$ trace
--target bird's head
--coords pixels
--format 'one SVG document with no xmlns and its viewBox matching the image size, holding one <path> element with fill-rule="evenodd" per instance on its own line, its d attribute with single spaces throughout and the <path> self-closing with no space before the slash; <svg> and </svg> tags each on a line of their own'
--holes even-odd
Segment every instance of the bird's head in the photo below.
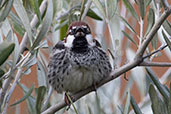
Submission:
<svg viewBox="0 0 171 114">
<path fill-rule="evenodd" d="M 92 37 L 90 27 L 84 22 L 80 21 L 76 21 L 76 22 L 71 23 L 71 25 L 70 25 L 68 30 L 66 39 L 65 40 L 65 46 L 74 50 L 77 50 L 78 51 L 82 49 L 87 48 L 90 46 L 95 46 L 96 42 L 95 41 Z"/>
</svg>

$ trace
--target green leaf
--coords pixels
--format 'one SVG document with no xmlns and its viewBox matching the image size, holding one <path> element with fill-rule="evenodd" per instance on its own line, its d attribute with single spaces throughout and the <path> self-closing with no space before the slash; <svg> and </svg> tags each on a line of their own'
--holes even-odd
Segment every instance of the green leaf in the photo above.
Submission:
<svg viewBox="0 0 171 114">
<path fill-rule="evenodd" d="M 128 89 L 126 101 L 123 114 L 129 114 L 130 101 L 130 93 L 129 89 Z"/>
<path fill-rule="evenodd" d="M 16 32 L 21 36 L 23 36 L 25 32 L 25 31 L 22 24 L 20 18 L 19 20 L 18 16 L 15 16 L 17 15 L 12 12 L 11 11 L 9 15 L 10 19 L 10 23 L 12 24 L 15 31 Z"/>
<path fill-rule="evenodd" d="M 145 37 L 147 35 L 153 26 L 155 22 L 155 17 L 154 10 L 151 8 L 150 7 L 147 18 L 148 25 L 147 23 L 148 26 L 147 27 Z"/>
<path fill-rule="evenodd" d="M 134 18 L 138 21 L 138 16 L 135 10 L 131 4 L 128 0 L 123 0 L 124 3 L 126 8 L 130 11 Z"/>
<path fill-rule="evenodd" d="M 0 71 L 0 79 L 5 73 L 1 68 Z"/>
<path fill-rule="evenodd" d="M 158 34 L 155 34 L 153 40 L 152 38 L 151 42 L 153 49 L 157 49 L 158 38 Z"/>
<path fill-rule="evenodd" d="M 14 0 L 8 0 L 6 4 L 6 5 L 1 13 L 0 18 L 0 22 L 4 21 L 5 19 L 8 15 L 11 10 L 12 6 Z"/>
<path fill-rule="evenodd" d="M 88 16 L 92 18 L 97 20 L 102 21 L 103 19 L 96 14 L 93 10 L 89 9 L 87 13 L 87 17 Z"/>
<path fill-rule="evenodd" d="M 167 20 L 165 20 L 163 24 L 164 29 L 165 29 L 170 36 L 171 36 L 171 25 L 169 21 Z"/>
<path fill-rule="evenodd" d="M 144 20 L 145 12 L 145 3 L 144 2 L 146 1 L 142 0 L 138 0 L 138 4 L 141 16 L 142 20 Z"/>
<path fill-rule="evenodd" d="M 67 19 L 62 21 L 61 21 L 59 25 L 55 28 L 55 31 L 63 27 L 67 24 L 69 23 L 69 19 Z"/>
<path fill-rule="evenodd" d="M 47 33 L 52 21 L 53 13 L 53 7 L 52 0 L 49 0 L 47 10 L 44 18 L 45 18 L 42 25 L 41 29 L 38 35 L 31 48 L 31 50 L 34 50 L 35 47 L 39 45 L 40 41 L 44 38 L 45 34 Z"/>
<path fill-rule="evenodd" d="M 65 24 L 64 26 L 60 28 L 60 40 L 63 40 L 66 36 L 68 28 L 68 24 Z M 61 20 L 60 24 L 61 23 L 64 23 L 65 21 L 66 20 Z"/>
<path fill-rule="evenodd" d="M 14 43 L 10 43 L 6 41 L 5 41 L 1 43 L 0 44 L 0 65 L 2 65 L 8 58 L 13 51 L 15 46 L 15 44 Z"/>
<path fill-rule="evenodd" d="M 0 71 L 0 88 L 2 88 L 2 82 L 1 78 L 5 73 L 1 68 Z"/>
<path fill-rule="evenodd" d="M 171 37 L 170 35 L 170 39 L 168 38 L 164 32 L 163 30 L 162 32 L 164 39 L 168 46 L 171 52 L 171 40 L 170 42 Z"/>
<path fill-rule="evenodd" d="M 42 104 L 44 97 L 44 96 L 46 92 L 46 87 L 44 86 L 40 86 L 38 89 L 37 94 L 38 92 L 36 100 L 36 108 L 37 114 L 40 114 L 42 105 L 43 103 Z"/>
<path fill-rule="evenodd" d="M 140 109 L 133 96 L 131 96 L 131 104 L 134 110 L 135 114 L 143 114 Z"/>
<path fill-rule="evenodd" d="M 145 7 L 146 7 L 150 4 L 152 0 L 145 0 Z"/>
<path fill-rule="evenodd" d="M 152 109 L 154 114 L 168 114 L 166 106 L 158 95 L 153 85 L 151 84 L 149 88 L 149 93 L 152 104 Z"/>
<path fill-rule="evenodd" d="M 36 14 L 40 22 L 41 22 L 41 14 L 39 8 L 39 6 L 38 1 L 40 0 L 30 0 L 32 6 L 34 10 L 34 11 Z"/>
<path fill-rule="evenodd" d="M 121 32 L 133 43 L 137 46 L 137 44 L 135 40 L 131 37 L 124 31 Z"/>
<path fill-rule="evenodd" d="M 103 7 L 100 1 L 98 0 L 92 0 L 94 4 L 95 4 L 97 8 L 103 16 L 104 17 L 106 17 L 106 15 Z"/>
<path fill-rule="evenodd" d="M 11 105 L 9 106 L 14 106 L 22 102 L 28 98 L 31 94 L 34 88 L 34 85 L 32 85 L 32 86 L 29 90 L 24 96 L 24 97 L 19 100 Z"/>
<path fill-rule="evenodd" d="M 112 19 L 112 18 L 116 12 L 117 10 L 117 0 L 105 0 L 105 4 L 106 14 L 108 17 L 107 17 L 109 20 Z"/>
<path fill-rule="evenodd" d="M 35 105 L 35 98 L 31 95 L 25 100 L 27 101 L 28 109 L 29 113 L 32 114 L 36 114 Z M 18 83 L 18 84 L 23 90 L 25 96 L 27 94 L 29 90 L 25 85 Z"/>
<path fill-rule="evenodd" d="M 37 67 L 37 76 L 38 84 L 39 86 L 43 86 L 47 87 L 46 81 L 47 83 L 46 79 L 46 75 L 47 75 L 45 70 L 41 62 L 39 61 L 38 60 Z"/>
<path fill-rule="evenodd" d="M 128 23 L 126 19 L 121 16 L 119 16 L 121 19 L 126 25 L 128 29 L 132 32 L 136 34 L 136 33 L 132 26 Z"/>
<path fill-rule="evenodd" d="M 17 14 L 21 20 L 23 25 L 24 25 L 24 27 L 27 33 L 30 40 L 31 41 L 32 41 L 32 37 L 33 37 L 32 33 L 29 19 L 26 11 L 23 5 L 20 0 L 14 0 L 14 4 L 13 5 L 17 13 Z"/>
<path fill-rule="evenodd" d="M 149 68 L 145 67 L 147 68 L 145 68 L 148 74 L 152 80 L 153 82 L 156 86 L 160 92 L 163 96 L 165 100 L 167 103 L 168 105 L 169 98 L 169 94 L 167 90 L 165 88 L 160 82 L 157 77 L 159 77 L 155 75 L 153 71 Z"/>
</svg>

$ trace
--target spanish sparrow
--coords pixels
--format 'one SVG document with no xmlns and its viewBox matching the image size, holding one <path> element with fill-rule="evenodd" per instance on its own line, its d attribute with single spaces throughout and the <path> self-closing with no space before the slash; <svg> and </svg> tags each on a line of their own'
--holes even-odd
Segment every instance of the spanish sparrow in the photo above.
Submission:
<svg viewBox="0 0 171 114">
<path fill-rule="evenodd" d="M 92 38 L 91 32 L 89 26 L 85 22 L 77 21 L 78 22 L 73 22 L 69 27 L 66 38 L 64 41 L 59 41 L 53 48 L 50 57 L 50 61 L 48 67 L 48 79 L 51 86 L 59 93 L 66 92 L 75 93 L 81 90 L 85 89 L 90 86 L 95 85 L 102 80 L 110 75 L 111 69 L 112 69 L 107 56 L 105 52 L 101 47 L 98 41 Z"/>
</svg>

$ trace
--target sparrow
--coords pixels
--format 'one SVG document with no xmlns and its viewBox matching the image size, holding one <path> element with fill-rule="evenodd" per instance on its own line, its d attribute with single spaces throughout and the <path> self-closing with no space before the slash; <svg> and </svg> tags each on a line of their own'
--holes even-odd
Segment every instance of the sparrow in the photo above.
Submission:
<svg viewBox="0 0 171 114">
<path fill-rule="evenodd" d="M 71 23 L 68 29 L 67 34 L 65 40 L 61 41 L 60 41 L 54 46 L 50 55 L 50 61 L 48 65 L 48 76 L 47 78 L 49 83 L 58 93 L 67 92 L 73 93 L 73 94 L 94 85 L 94 86 L 98 83 L 103 80 L 110 75 L 112 68 L 108 57 L 106 53 L 101 47 L 100 43 L 92 37 L 91 31 L 90 28 L 87 23 L 81 21 L 77 21 L 72 23 Z"/>
</svg>

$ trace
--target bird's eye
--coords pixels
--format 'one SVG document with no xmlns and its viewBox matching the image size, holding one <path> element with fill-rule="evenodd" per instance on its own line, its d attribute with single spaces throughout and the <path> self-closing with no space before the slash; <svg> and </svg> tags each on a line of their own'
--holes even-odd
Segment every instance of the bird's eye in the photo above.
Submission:
<svg viewBox="0 0 171 114">
<path fill-rule="evenodd" d="M 83 29 L 85 33 L 89 34 L 90 32 L 91 31 L 87 28 L 85 28 Z"/>
<path fill-rule="evenodd" d="M 71 29 L 70 32 L 71 35 L 74 35 L 76 29 Z"/>
</svg>

